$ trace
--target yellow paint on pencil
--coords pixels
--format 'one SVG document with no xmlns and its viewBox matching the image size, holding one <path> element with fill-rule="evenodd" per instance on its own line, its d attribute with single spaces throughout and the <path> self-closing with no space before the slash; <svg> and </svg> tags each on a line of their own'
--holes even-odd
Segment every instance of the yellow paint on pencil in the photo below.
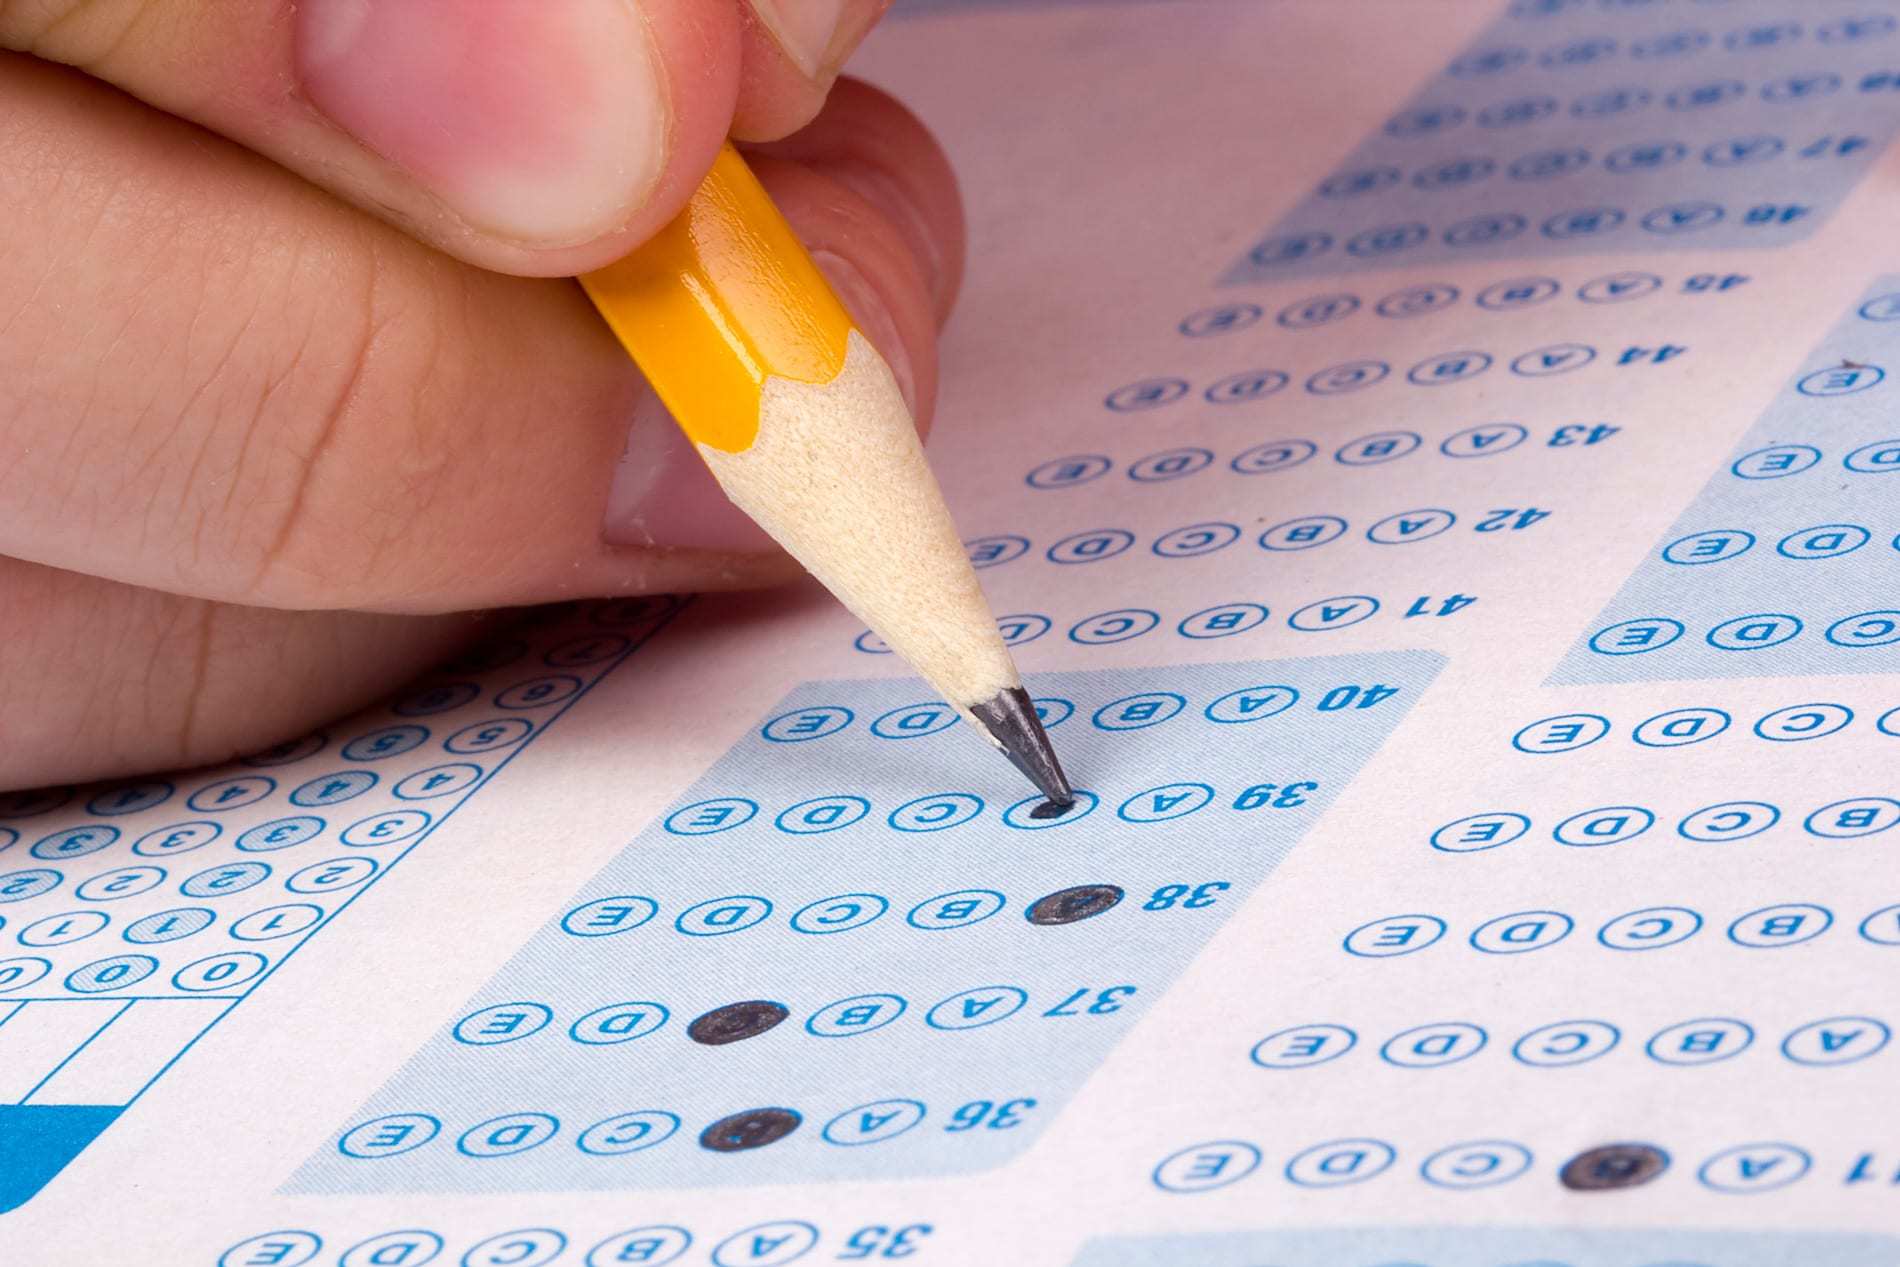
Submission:
<svg viewBox="0 0 1900 1267">
<path fill-rule="evenodd" d="M 843 368 L 852 321 L 796 236 L 731 144 L 724 146 L 706 179 L 680 215 L 650 241 L 623 260 L 580 278 L 592 299 L 688 436 L 696 442 L 728 453 L 747 450 L 758 434 L 762 390 L 769 376 L 816 385 L 832 382 Z"/>
</svg>

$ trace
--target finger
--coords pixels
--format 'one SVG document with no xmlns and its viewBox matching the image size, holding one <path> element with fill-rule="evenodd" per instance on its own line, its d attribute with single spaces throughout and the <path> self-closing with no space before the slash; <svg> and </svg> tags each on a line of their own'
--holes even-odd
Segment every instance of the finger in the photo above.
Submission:
<svg viewBox="0 0 1900 1267">
<path fill-rule="evenodd" d="M 776 143 L 748 146 L 748 152 L 784 159 L 826 172 L 866 200 L 901 232 L 914 257 L 923 265 L 939 323 L 947 318 L 963 280 L 966 232 L 961 197 L 953 168 L 934 136 L 905 106 L 873 86 L 849 77 L 838 79 L 824 109 L 802 131 Z"/>
<path fill-rule="evenodd" d="M 70 73 L 0 54 L 0 150 L 16 157 L 0 174 L 0 423 L 0 553 L 203 598 L 254 605 L 431 613 L 586 595 L 727 587 L 782 579 L 791 569 L 713 486 L 701 462 L 656 413 L 641 414 L 642 382 L 573 283 L 508 278 L 458 264 L 343 206 L 264 161 Z M 905 370 L 922 407 L 936 376 L 929 301 L 903 233 L 844 185 L 783 170 L 770 177 L 801 231 L 868 281 L 853 302 L 887 307 L 888 326 L 862 311 L 863 326 Z"/>
<path fill-rule="evenodd" d="M 154 105 L 230 137 L 446 251 L 491 269 L 543 276 L 576 274 L 620 257 L 675 215 L 701 179 L 732 122 L 741 60 L 741 14 L 731 0 L 233 0 L 42 0 L 0 6 L 0 46 L 71 64 Z"/>
<path fill-rule="evenodd" d="M 731 127 L 734 136 L 746 140 L 778 139 L 805 125 L 817 114 L 842 66 L 886 10 L 891 0 L 745 0 L 739 85 Z"/>
<path fill-rule="evenodd" d="M 300 733 L 314 721 L 351 712 L 399 687 L 465 646 L 493 622 L 470 616 L 404 617 L 342 612 L 282 612 L 209 603 L 0 558 L 0 603 L 9 613 L 7 638 L 0 641 L 0 689 L 9 704 L 0 720 L 0 788 L 20 788 L 218 762 Z"/>
</svg>

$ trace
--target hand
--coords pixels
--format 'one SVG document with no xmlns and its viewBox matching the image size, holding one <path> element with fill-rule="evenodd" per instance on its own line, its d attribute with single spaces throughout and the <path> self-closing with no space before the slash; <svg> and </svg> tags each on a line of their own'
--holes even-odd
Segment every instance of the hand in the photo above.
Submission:
<svg viewBox="0 0 1900 1267">
<path fill-rule="evenodd" d="M 569 277 L 620 257 L 669 220 L 690 196 L 724 138 L 788 138 L 753 150 L 759 175 L 894 368 L 926 424 L 936 382 L 935 337 L 962 273 L 962 219 L 948 163 L 919 123 L 874 89 L 832 77 L 887 1 L 746 0 L 41 0 L 1 5 L 0 78 L 0 700 L 0 788 L 213 761 L 272 743 L 375 698 L 458 649 L 483 627 L 477 610 L 594 595 L 739 586 L 785 579 L 795 568 L 721 494 Z"/>
</svg>

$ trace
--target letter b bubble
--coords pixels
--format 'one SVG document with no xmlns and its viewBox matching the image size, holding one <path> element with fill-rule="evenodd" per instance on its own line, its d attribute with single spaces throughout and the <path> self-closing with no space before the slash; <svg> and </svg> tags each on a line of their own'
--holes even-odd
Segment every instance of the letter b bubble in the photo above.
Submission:
<svg viewBox="0 0 1900 1267">
<path fill-rule="evenodd" d="M 1710 1064 L 1736 1056 L 1753 1043 L 1753 1029 L 1742 1021 L 1730 1018 L 1705 1018 L 1681 1023 L 1659 1031 L 1648 1040 L 1645 1049 L 1652 1059 L 1665 1064 L 1688 1066 Z"/>
<path fill-rule="evenodd" d="M 1738 945 L 1753 948 L 1776 948 L 1800 944 L 1819 936 L 1832 925 L 1833 914 L 1823 906 L 1801 903 L 1790 903 L 1761 908 L 1738 917 L 1728 926 L 1728 937 Z"/>
</svg>

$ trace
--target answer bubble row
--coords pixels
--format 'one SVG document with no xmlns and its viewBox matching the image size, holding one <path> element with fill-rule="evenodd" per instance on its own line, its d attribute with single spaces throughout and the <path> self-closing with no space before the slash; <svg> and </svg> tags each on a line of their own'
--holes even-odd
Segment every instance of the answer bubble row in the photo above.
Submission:
<svg viewBox="0 0 1900 1267">
<path fill-rule="evenodd" d="M 1683 815 L 1676 823 L 1676 834 L 1690 841 L 1717 843 L 1740 841 L 1761 834 L 1781 822 L 1782 809 L 1766 801 L 1739 799 L 1708 805 Z M 1565 817 L 1551 829 L 1550 837 L 1558 844 L 1575 847 L 1600 847 L 1627 842 L 1645 835 L 1658 822 L 1657 812 L 1640 805 L 1609 805 L 1581 811 Z M 1900 824 L 1900 800 L 1882 796 L 1857 796 L 1834 801 L 1811 810 L 1801 820 L 1803 831 L 1814 837 L 1842 840 L 1876 835 Z M 1487 811 L 1456 819 L 1432 831 L 1428 842 L 1433 849 L 1453 853 L 1474 853 L 1507 845 L 1525 837 L 1533 826 L 1531 816 L 1514 811 Z"/>
<path fill-rule="evenodd" d="M 1647 717 L 1629 728 L 1629 738 L 1637 745 L 1650 748 L 1682 747 L 1709 741 L 1729 731 L 1734 720 L 1730 712 L 1710 705 L 1673 708 Z M 1615 732 L 1617 724 L 1601 713 L 1575 712 L 1540 718 L 1521 727 L 1511 737 L 1511 746 L 1519 752 L 1535 755 L 1566 753 L 1589 747 Z M 1813 702 L 1779 707 L 1759 716 L 1748 729 L 1756 738 L 1777 743 L 1806 742 L 1841 733 L 1854 722 L 1856 711 L 1843 703 Z M 1900 738 L 1900 706 L 1882 712 L 1872 724 L 1878 733 Z"/>
<path fill-rule="evenodd" d="M 1836 923 L 1832 909 L 1804 900 L 1762 906 L 1731 918 L 1724 928 L 1727 942 L 1747 949 L 1775 949 L 1804 944 L 1827 933 Z M 1656 905 L 1628 911 L 1603 920 L 1594 933 L 1595 944 L 1615 951 L 1642 952 L 1677 946 L 1694 938 L 1706 928 L 1703 913 L 1683 905 Z M 1547 949 L 1567 941 L 1577 926 L 1577 919 L 1560 910 L 1526 910 L 1490 917 L 1475 925 L 1464 940 L 1473 950 L 1492 955 L 1518 955 Z M 1356 927 L 1341 940 L 1341 948 L 1354 957 L 1378 959 L 1410 955 L 1444 943 L 1450 929 L 1447 919 L 1432 914 L 1406 913 L 1380 917 Z M 1856 926 L 1861 940 L 1879 946 L 1900 946 L 1900 904 L 1889 904 L 1866 914 Z"/>
</svg>

